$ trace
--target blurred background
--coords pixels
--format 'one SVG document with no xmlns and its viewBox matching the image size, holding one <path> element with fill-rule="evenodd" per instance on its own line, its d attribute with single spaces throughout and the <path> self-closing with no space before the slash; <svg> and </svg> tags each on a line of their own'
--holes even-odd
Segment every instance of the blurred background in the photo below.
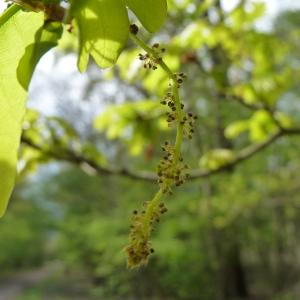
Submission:
<svg viewBox="0 0 300 300">
<path fill-rule="evenodd" d="M 150 199 L 157 188 L 155 183 L 114 174 L 116 170 L 154 170 L 161 156 L 160 144 L 165 140 L 173 138 L 174 130 L 167 127 L 164 117 L 165 110 L 159 103 L 167 89 L 167 79 L 162 71 L 148 72 L 142 69 L 137 57 L 140 50 L 129 42 L 115 67 L 108 70 L 101 70 L 91 61 L 87 73 L 80 75 L 76 68 L 76 37 L 66 31 L 58 47 L 43 58 L 37 68 L 29 94 L 29 109 L 24 122 L 23 144 L 20 150 L 19 178 L 6 215 L 0 222 L 0 300 L 116 300 L 120 299 L 145 300 L 176 299 L 181 300 L 233 300 L 238 299 L 300 300 L 300 185 L 299 174 L 300 162 L 299 139 L 297 135 L 287 136 L 270 142 L 266 148 L 239 164 L 207 177 L 197 179 L 187 183 L 166 200 L 168 211 L 152 238 L 155 252 L 146 268 L 131 270 L 126 269 L 126 259 L 122 250 L 127 242 L 132 211 L 141 207 L 143 202 Z M 149 43 L 158 42 L 168 49 L 164 58 L 173 70 L 186 72 L 188 78 L 181 91 L 187 109 L 196 113 L 199 117 L 194 138 L 183 146 L 184 156 L 191 167 L 214 171 L 229 162 L 244 149 L 262 144 L 281 126 L 288 128 L 300 126 L 300 1 L 255 1 L 245 0 L 231 1 L 169 0 L 169 19 L 159 33 L 149 36 L 145 31 L 141 33 Z M 78 160 L 75 154 L 80 155 L 109 171 L 95 170 L 92 165 Z"/>
</svg>

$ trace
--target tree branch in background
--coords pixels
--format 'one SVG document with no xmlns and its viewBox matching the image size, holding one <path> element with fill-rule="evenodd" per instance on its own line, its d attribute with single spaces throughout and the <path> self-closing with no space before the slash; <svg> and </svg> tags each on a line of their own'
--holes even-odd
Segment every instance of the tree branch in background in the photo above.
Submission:
<svg viewBox="0 0 300 300">
<path fill-rule="evenodd" d="M 119 169 L 115 169 L 100 165 L 98 162 L 87 157 L 80 153 L 76 153 L 73 149 L 64 149 L 60 148 L 58 152 L 45 148 L 41 145 L 35 143 L 24 135 L 22 137 L 22 143 L 27 146 L 36 150 L 54 159 L 71 163 L 79 166 L 86 172 L 88 168 L 98 175 L 107 175 L 124 176 L 136 180 L 140 180 L 152 182 L 156 182 L 158 178 L 155 172 L 131 170 L 125 168 Z M 300 135 L 300 128 L 293 128 L 285 129 L 281 128 L 266 139 L 263 142 L 249 146 L 237 152 L 234 159 L 216 169 L 204 170 L 206 169 L 195 169 L 190 171 L 190 179 L 196 179 L 208 177 L 218 173 L 220 173 L 238 165 L 254 156 L 268 147 L 281 137 L 295 135 Z"/>
<path fill-rule="evenodd" d="M 125 168 L 121 169 L 114 169 L 101 165 L 97 162 L 85 156 L 81 153 L 78 153 L 71 149 L 67 149 L 59 148 L 57 152 L 50 149 L 45 148 L 41 145 L 34 142 L 28 138 L 24 134 L 21 139 L 22 144 L 39 151 L 44 154 L 54 159 L 71 163 L 80 166 L 85 172 L 89 168 L 89 173 L 91 173 L 91 169 L 96 175 L 119 175 L 128 177 L 132 179 L 138 180 L 151 181 L 155 181 L 156 177 L 154 173 L 150 173 L 141 171 L 135 171 L 133 172 Z"/>
<path fill-rule="evenodd" d="M 227 100 L 233 100 L 245 107 L 253 111 L 260 110 L 265 108 L 260 102 L 256 103 L 248 103 L 244 98 L 233 94 L 220 93 L 217 95 Z"/>
</svg>

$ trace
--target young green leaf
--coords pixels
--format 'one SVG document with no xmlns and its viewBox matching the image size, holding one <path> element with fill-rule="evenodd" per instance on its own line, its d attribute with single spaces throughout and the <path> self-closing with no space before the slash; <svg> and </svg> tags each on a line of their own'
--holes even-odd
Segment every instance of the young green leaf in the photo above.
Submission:
<svg viewBox="0 0 300 300">
<path fill-rule="evenodd" d="M 154 32 L 160 29 L 164 22 L 166 18 L 167 14 L 167 1 L 165 0 L 125 0 L 126 5 L 133 11 L 140 21 L 145 28 L 150 32 Z"/>
<path fill-rule="evenodd" d="M 62 29 L 60 25 L 50 23 L 44 26 L 44 13 L 24 12 L 17 6 L 13 5 L 0 17 L 0 139 L 1 137 L 0 149 L 0 218 L 4 213 L 14 185 L 16 174 L 17 155 L 22 127 L 22 121 L 25 110 L 25 103 L 27 95 L 27 89 L 35 66 L 42 55 L 52 47 L 56 45 L 56 41 L 60 37 Z"/>
<path fill-rule="evenodd" d="M 127 12 L 122 0 L 86 0 L 84 1 L 73 1 L 71 13 L 74 16 L 79 28 L 79 35 L 80 45 L 78 67 L 81 72 L 85 72 L 89 59 L 89 54 L 93 57 L 98 65 L 103 68 L 109 67 L 114 65 L 128 39 L 129 29 L 129 22 Z"/>
</svg>

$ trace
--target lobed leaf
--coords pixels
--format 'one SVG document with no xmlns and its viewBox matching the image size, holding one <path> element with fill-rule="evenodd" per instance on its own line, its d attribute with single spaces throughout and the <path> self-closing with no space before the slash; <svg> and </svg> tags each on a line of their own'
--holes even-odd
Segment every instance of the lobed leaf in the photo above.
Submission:
<svg viewBox="0 0 300 300">
<path fill-rule="evenodd" d="M 0 217 L 4 214 L 10 196 L 12 192 L 16 176 L 17 153 L 19 146 L 28 87 L 34 69 L 41 56 L 52 47 L 56 45 L 57 40 L 61 34 L 61 25 L 50 23 L 44 26 L 44 13 L 24 12 L 18 6 L 12 5 L 0 18 L 0 139 L 1 137 L 0 149 Z"/>
<path fill-rule="evenodd" d="M 73 1 L 72 5 L 71 14 L 74 16 L 79 28 L 79 53 L 78 68 L 82 73 L 86 70 L 90 54 L 94 59 L 95 61 L 100 67 L 105 68 L 114 65 L 128 39 L 129 29 L 129 22 L 126 8 L 123 3 L 123 1 L 117 0 L 86 0 L 84 1 Z"/>
<path fill-rule="evenodd" d="M 150 32 L 154 32 L 160 29 L 164 22 L 166 18 L 167 14 L 167 1 L 165 0 L 125 0 L 126 5 L 133 11 L 140 21 L 145 28 Z"/>
</svg>

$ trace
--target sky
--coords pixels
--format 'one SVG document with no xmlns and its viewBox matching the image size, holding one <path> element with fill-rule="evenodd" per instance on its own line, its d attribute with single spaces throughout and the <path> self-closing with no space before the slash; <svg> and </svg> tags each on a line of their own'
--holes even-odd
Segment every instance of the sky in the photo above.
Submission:
<svg viewBox="0 0 300 300">
<path fill-rule="evenodd" d="M 294 0 L 263 0 L 267 5 L 267 10 L 269 14 L 273 16 L 277 14 L 280 10 L 289 8 L 290 9 L 295 8 L 299 8 L 300 10 L 300 1 Z M 239 0 L 222 0 L 223 6 L 229 9 L 231 8 L 229 7 L 234 7 L 235 3 Z M 5 0 L 0 0 L 0 11 L 3 11 L 7 4 L 3 1 Z"/>
<path fill-rule="evenodd" d="M 30 89 L 30 99 L 29 106 L 33 107 L 44 112 L 47 111 L 47 114 L 55 114 L 55 101 L 56 96 L 48 92 L 50 87 L 40 83 L 50 81 L 51 74 L 60 74 L 65 78 L 72 78 L 72 87 L 69 87 L 73 92 L 71 96 L 75 98 L 81 97 L 79 92 L 81 83 L 84 82 L 83 77 L 85 75 L 80 75 L 76 67 L 76 55 L 70 55 L 61 60 L 59 65 L 55 64 L 53 54 L 50 50 L 42 59 L 38 65 L 35 74 L 39 75 L 33 77 Z M 257 27 L 266 30 L 271 27 L 272 19 L 281 11 L 287 9 L 300 9 L 300 0 L 251 0 L 254 2 L 265 2 L 267 11 L 266 15 L 257 25 Z M 223 7 L 227 10 L 229 10 L 235 6 L 238 0 L 221 0 Z M 0 0 L 0 14 L 6 7 L 4 0 Z M 45 80 L 36 80 L 37 77 L 47 79 Z M 48 93 L 44 93 L 46 89 Z M 42 97 L 43 101 L 39 101 Z M 60 78 L 53 78 L 58 80 Z M 78 80 L 75 79 L 79 76 Z"/>
<path fill-rule="evenodd" d="M 300 9 L 300 1 L 298 0 L 251 0 L 254 2 L 264 2 L 266 3 L 267 11 L 267 16 L 265 17 L 264 21 L 265 22 L 260 24 L 261 26 L 266 28 L 270 27 L 271 21 L 272 23 L 272 18 L 276 16 L 279 12 L 285 9 Z M 221 0 L 224 8 L 229 10 L 235 6 L 238 1 L 239 0 Z M 5 8 L 7 4 L 3 1 L 5 0 L 0 0 L 0 12 L 2 12 Z"/>
<path fill-rule="evenodd" d="M 300 10 L 300 1 L 294 0 L 265 0 L 259 1 L 255 0 L 252 2 L 265 2 L 267 6 L 267 13 L 273 16 L 277 14 L 282 10 L 285 9 L 294 9 L 299 8 Z M 224 7 L 230 8 L 235 6 L 238 1 L 239 0 L 222 0 L 222 5 L 223 3 Z"/>
</svg>

